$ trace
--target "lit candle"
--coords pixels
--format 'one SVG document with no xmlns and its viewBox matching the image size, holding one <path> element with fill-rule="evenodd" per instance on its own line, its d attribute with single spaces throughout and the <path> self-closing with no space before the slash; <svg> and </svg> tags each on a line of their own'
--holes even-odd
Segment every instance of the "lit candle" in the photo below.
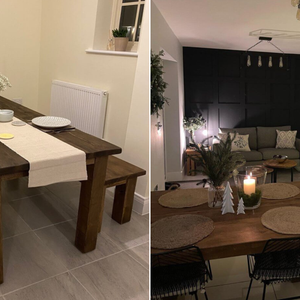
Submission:
<svg viewBox="0 0 300 300">
<path fill-rule="evenodd" d="M 255 178 L 251 178 L 249 175 L 247 179 L 244 179 L 244 193 L 248 195 L 252 195 L 250 194 L 255 193 L 255 182 L 256 182 Z"/>
</svg>

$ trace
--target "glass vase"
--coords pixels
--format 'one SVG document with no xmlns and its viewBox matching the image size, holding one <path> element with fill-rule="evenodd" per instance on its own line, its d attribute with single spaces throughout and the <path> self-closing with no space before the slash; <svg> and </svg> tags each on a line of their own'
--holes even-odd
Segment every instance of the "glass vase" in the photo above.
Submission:
<svg viewBox="0 0 300 300">
<path fill-rule="evenodd" d="M 216 187 L 211 185 L 208 189 L 208 206 L 211 208 L 218 208 L 222 206 L 224 192 L 225 188 L 223 185 L 221 186 Z"/>
<path fill-rule="evenodd" d="M 234 177 L 235 184 L 237 188 L 239 200 L 243 198 L 245 210 L 249 210 L 258 208 L 261 203 L 261 189 L 260 191 L 261 186 L 265 184 L 266 177 L 267 175 L 267 171 L 265 167 L 261 166 L 247 166 L 240 170 Z"/>
</svg>

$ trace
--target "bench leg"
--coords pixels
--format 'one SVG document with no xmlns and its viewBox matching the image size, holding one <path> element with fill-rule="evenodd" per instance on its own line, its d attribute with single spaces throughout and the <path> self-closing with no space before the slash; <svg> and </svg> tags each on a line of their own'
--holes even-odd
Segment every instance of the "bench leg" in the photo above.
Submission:
<svg viewBox="0 0 300 300">
<path fill-rule="evenodd" d="M 116 186 L 114 198 L 114 200 L 112 216 L 113 219 L 120 224 L 122 224 L 130 221 L 133 203 L 134 195 L 137 180 L 137 176 L 132 178 L 128 178 L 126 184 Z"/>
</svg>

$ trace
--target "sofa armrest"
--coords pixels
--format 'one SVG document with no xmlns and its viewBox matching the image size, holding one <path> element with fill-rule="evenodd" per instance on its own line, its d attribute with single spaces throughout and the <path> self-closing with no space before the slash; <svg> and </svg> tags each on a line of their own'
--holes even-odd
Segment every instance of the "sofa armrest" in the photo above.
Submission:
<svg viewBox="0 0 300 300">
<path fill-rule="evenodd" d="M 300 153 L 300 139 L 298 138 L 296 138 L 296 143 L 295 144 L 296 148 Z"/>
</svg>

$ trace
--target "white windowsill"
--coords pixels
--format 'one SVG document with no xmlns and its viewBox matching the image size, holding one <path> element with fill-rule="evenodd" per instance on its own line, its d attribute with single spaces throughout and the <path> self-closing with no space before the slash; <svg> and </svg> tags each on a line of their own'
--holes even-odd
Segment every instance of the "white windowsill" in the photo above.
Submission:
<svg viewBox="0 0 300 300">
<path fill-rule="evenodd" d="M 128 56 L 137 57 L 138 55 L 138 53 L 136 52 L 118 51 L 102 50 L 87 49 L 86 52 L 86 53 L 97 54 L 115 55 L 122 56 Z"/>
</svg>

